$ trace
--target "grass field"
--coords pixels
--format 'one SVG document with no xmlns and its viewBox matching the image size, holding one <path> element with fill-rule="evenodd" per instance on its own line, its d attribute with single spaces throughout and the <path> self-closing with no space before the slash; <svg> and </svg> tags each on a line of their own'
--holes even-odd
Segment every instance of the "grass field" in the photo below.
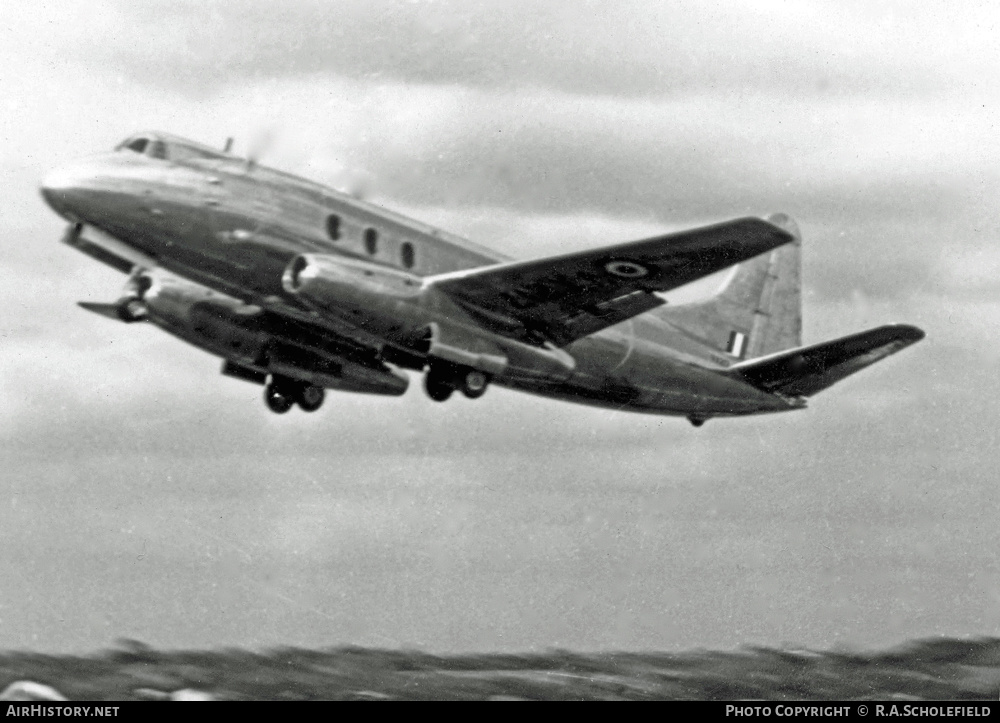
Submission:
<svg viewBox="0 0 1000 723">
<path fill-rule="evenodd" d="M 726 652 L 580 654 L 558 650 L 539 654 L 474 654 L 438 656 L 419 652 L 353 648 L 320 650 L 280 649 L 257 653 L 231 649 L 212 651 L 159 651 L 134 641 L 122 641 L 115 649 L 88 656 L 60 656 L 21 652 L 0 653 L 0 689 L 12 681 L 29 679 L 51 685 L 72 700 L 126 700 L 141 697 L 140 689 L 170 690 L 193 688 L 210 692 L 220 699 L 606 699 L 803 700 L 808 699 L 997 700 L 1000 689 L 1000 638 L 964 640 L 942 639 L 917 641 L 885 652 L 827 652 L 757 648 Z"/>
</svg>

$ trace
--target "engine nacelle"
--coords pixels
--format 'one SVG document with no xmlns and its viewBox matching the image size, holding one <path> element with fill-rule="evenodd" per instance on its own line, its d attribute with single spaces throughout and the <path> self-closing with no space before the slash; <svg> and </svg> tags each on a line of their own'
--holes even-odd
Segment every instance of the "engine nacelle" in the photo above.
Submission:
<svg viewBox="0 0 1000 723">
<path fill-rule="evenodd" d="M 264 327 L 261 309 L 207 288 L 166 274 L 149 275 L 148 289 L 142 295 L 151 322 L 163 329 L 209 352 L 247 364 L 258 364 L 266 361 L 266 351 L 273 338 Z"/>
<path fill-rule="evenodd" d="M 374 360 L 367 364 L 346 358 L 324 348 L 323 339 L 314 338 L 257 307 L 229 296 L 158 271 L 139 278 L 138 286 L 145 289 L 141 297 L 146 307 L 148 320 L 162 329 L 204 350 L 234 362 L 249 370 L 288 377 L 326 388 L 377 394 L 402 395 L 408 387 L 409 379 L 406 374 Z M 134 278 L 126 288 L 126 295 L 137 282 Z"/>
<path fill-rule="evenodd" d="M 537 347 L 499 336 L 487 336 L 470 333 L 463 328 L 455 325 L 432 323 L 425 330 L 421 344 L 422 349 L 428 357 L 444 360 L 460 367 L 467 367 L 480 370 L 493 377 L 513 380 L 566 380 L 575 368 L 575 359 L 565 351 L 552 347 Z"/>
<path fill-rule="evenodd" d="M 361 326 L 367 331 L 389 338 L 403 334 L 420 326 L 425 316 L 421 309 L 422 283 L 420 277 L 393 269 L 345 257 L 315 254 L 297 256 L 289 265 L 283 276 L 283 285 L 286 291 L 300 299 L 311 308 Z"/>
</svg>

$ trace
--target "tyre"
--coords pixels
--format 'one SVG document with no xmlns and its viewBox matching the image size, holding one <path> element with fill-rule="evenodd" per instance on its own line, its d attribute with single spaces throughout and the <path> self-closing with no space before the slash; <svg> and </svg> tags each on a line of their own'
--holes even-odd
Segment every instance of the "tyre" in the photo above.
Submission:
<svg viewBox="0 0 1000 723">
<path fill-rule="evenodd" d="M 264 396 L 266 404 L 271 411 L 277 414 L 283 414 L 289 411 L 295 402 L 294 398 L 287 389 L 273 383 L 266 386 Z"/>
<path fill-rule="evenodd" d="M 450 398 L 454 391 L 454 387 L 442 380 L 431 372 L 428 372 L 425 376 L 424 382 L 425 392 L 433 400 L 439 402 L 443 402 Z"/>
<path fill-rule="evenodd" d="M 146 304 L 140 298 L 128 298 L 119 303 L 116 310 L 118 317 L 123 321 L 127 323 L 137 322 L 143 320 L 147 314 Z"/>
<path fill-rule="evenodd" d="M 322 387 L 310 384 L 304 384 L 298 391 L 296 398 L 296 402 L 303 411 L 309 412 L 313 412 L 319 409 L 323 404 L 325 397 L 325 391 Z"/>
<path fill-rule="evenodd" d="M 488 387 L 490 379 L 487 374 L 478 370 L 470 370 L 462 377 L 461 384 L 461 388 L 463 393 L 467 398 L 476 399 L 482 396 L 486 391 Z"/>
</svg>

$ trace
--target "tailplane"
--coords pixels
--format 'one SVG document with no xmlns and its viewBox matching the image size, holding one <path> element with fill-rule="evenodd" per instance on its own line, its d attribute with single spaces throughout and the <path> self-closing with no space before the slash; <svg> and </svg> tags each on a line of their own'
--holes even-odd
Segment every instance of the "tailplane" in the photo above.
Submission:
<svg viewBox="0 0 1000 723">
<path fill-rule="evenodd" d="M 888 325 L 813 345 L 801 346 L 801 235 L 795 221 L 783 214 L 774 214 L 766 220 L 792 234 L 794 241 L 740 264 L 718 294 L 707 300 L 651 312 L 713 350 L 728 355 L 731 364 L 723 373 L 759 389 L 791 399 L 810 397 L 853 374 L 923 339 L 925 335 L 919 328 L 908 325 Z"/>
<path fill-rule="evenodd" d="M 704 301 L 668 307 L 656 313 L 669 323 L 682 329 L 714 350 L 728 354 L 734 361 L 763 356 L 801 345 L 801 235 L 796 223 L 785 214 L 774 214 L 765 219 L 795 236 L 794 241 L 739 265 L 717 295 Z"/>
<path fill-rule="evenodd" d="M 923 339 L 925 335 L 919 328 L 908 325 L 887 325 L 834 340 L 786 351 L 737 364 L 727 369 L 726 373 L 737 377 L 762 390 L 791 397 L 806 397 L 814 395 L 841 380 Z"/>
</svg>

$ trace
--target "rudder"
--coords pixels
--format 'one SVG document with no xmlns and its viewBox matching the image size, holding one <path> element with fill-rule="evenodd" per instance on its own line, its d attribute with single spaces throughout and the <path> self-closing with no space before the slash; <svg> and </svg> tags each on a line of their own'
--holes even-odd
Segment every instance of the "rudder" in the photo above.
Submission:
<svg viewBox="0 0 1000 723">
<path fill-rule="evenodd" d="M 794 241 L 739 265 L 719 292 L 712 298 L 699 302 L 669 307 L 657 313 L 667 322 L 698 338 L 707 345 L 730 356 L 735 360 L 754 358 L 801 346 L 802 317 L 801 308 L 801 235 L 796 223 L 787 214 L 773 214 L 765 219 L 793 235 Z"/>
</svg>

